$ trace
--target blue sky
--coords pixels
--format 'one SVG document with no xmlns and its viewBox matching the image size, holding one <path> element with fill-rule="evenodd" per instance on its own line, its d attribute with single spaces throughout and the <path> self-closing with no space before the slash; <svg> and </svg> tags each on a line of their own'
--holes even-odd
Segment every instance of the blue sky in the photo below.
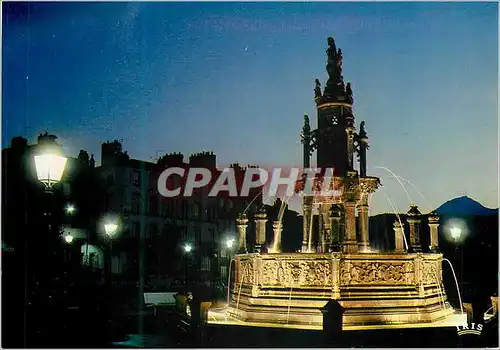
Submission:
<svg viewBox="0 0 500 350">
<path fill-rule="evenodd" d="M 387 195 L 399 211 L 407 210 L 409 200 L 399 184 L 378 166 L 385 166 L 412 182 L 424 196 L 425 200 L 408 184 L 410 198 L 425 211 L 455 197 L 465 194 L 490 207 L 498 207 L 498 123 L 497 119 L 498 75 L 498 11 L 496 3 L 118 3 L 37 3 L 29 5 L 3 2 L 2 146 L 6 147 L 13 136 L 22 135 L 34 140 L 36 135 L 46 130 L 56 134 L 69 154 L 76 155 L 81 148 L 99 156 L 101 142 L 119 138 L 132 157 L 149 160 L 159 151 L 190 153 L 208 150 L 216 152 L 220 165 L 236 161 L 244 164 L 285 165 L 300 164 L 302 157 L 299 136 L 304 114 L 316 119 L 313 97 L 314 79 L 326 80 L 325 63 L 326 37 L 333 36 L 344 54 L 344 78 L 353 84 L 356 124 L 365 119 L 371 146 L 368 155 L 368 173 L 380 177 L 384 186 L 373 198 L 371 213 L 392 211 Z"/>
</svg>

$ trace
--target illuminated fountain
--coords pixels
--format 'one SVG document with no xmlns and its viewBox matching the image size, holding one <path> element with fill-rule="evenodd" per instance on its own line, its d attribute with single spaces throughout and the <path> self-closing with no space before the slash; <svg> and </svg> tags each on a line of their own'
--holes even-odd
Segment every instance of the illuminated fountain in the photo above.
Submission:
<svg viewBox="0 0 500 350">
<path fill-rule="evenodd" d="M 302 197 L 303 221 L 303 236 L 301 253 L 280 253 L 281 219 L 273 222 L 274 240 L 266 251 L 265 232 L 266 215 L 261 212 L 256 215 L 256 244 L 253 253 L 247 253 L 246 232 L 248 219 L 243 215 L 238 219 L 239 241 L 239 253 L 235 258 L 235 277 L 225 318 L 241 324 L 320 329 L 324 319 L 320 309 L 331 299 L 337 300 L 344 308 L 343 319 L 344 329 L 393 326 L 439 325 L 453 316 L 454 311 L 447 301 L 442 284 L 442 270 L 443 256 L 439 252 L 437 229 L 439 220 L 434 213 L 429 214 L 430 247 L 427 253 L 421 249 L 419 229 L 422 215 L 416 206 L 411 206 L 406 223 L 397 220 L 394 224 L 395 246 L 392 252 L 380 252 L 370 249 L 368 218 L 369 198 L 380 186 L 380 179 L 366 175 L 366 154 L 368 147 L 368 140 L 363 121 L 357 134 L 352 107 L 354 102 L 350 84 L 344 85 L 342 73 L 342 53 L 332 38 L 328 38 L 327 63 L 328 80 L 323 90 L 316 79 L 315 98 L 318 118 L 316 130 L 312 130 L 306 115 L 301 135 L 304 153 L 304 168 L 311 168 L 310 159 L 313 151 L 317 152 L 317 168 L 334 169 L 331 175 L 324 173 L 319 177 L 322 184 L 325 177 L 334 191 L 328 194 L 305 190 L 308 182 L 304 179 L 296 188 Z M 354 169 L 353 153 L 358 155 L 359 171 Z M 409 244 L 405 241 L 404 224 L 409 229 Z"/>
</svg>

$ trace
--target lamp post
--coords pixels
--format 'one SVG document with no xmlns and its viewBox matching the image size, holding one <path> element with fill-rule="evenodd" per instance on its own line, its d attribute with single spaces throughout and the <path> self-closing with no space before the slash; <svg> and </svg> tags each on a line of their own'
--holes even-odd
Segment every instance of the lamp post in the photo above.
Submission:
<svg viewBox="0 0 500 350">
<path fill-rule="evenodd" d="M 42 248 L 44 256 L 43 261 L 47 262 L 50 266 L 34 266 L 37 279 L 36 283 L 42 285 L 46 282 L 46 287 L 49 294 L 48 297 L 52 299 L 52 292 L 54 285 L 51 280 L 51 274 L 54 273 L 54 269 L 62 266 L 61 261 L 57 261 L 58 244 L 60 248 L 60 237 L 57 231 L 57 223 L 52 222 L 53 207 L 52 206 L 54 199 L 52 195 L 54 186 L 61 181 L 67 162 L 67 158 L 63 156 L 62 147 L 56 142 L 57 136 L 46 133 L 38 136 L 38 143 L 35 148 L 33 157 L 37 180 L 44 185 L 45 191 L 49 195 L 44 198 L 48 203 L 44 216 L 47 220 L 47 236 L 41 237 L 39 241 L 35 244 L 35 251 L 40 250 L 40 245 L 46 245 L 47 251 Z M 25 281 L 24 312 L 24 345 L 26 348 L 27 333 L 27 311 L 29 303 L 28 300 L 28 263 L 27 259 L 29 246 L 28 243 L 28 237 L 25 237 L 24 274 Z M 72 242 L 73 236 L 68 236 L 64 238 L 68 244 Z M 52 242 L 57 246 L 50 246 Z M 43 299 L 48 296 L 42 296 Z"/>
<path fill-rule="evenodd" d="M 188 294 L 188 262 L 189 254 L 192 250 L 193 246 L 189 243 L 185 243 L 183 247 L 184 252 L 185 254 L 184 258 L 185 272 L 184 281 L 185 279 L 185 290 L 187 296 Z"/>
<path fill-rule="evenodd" d="M 227 279 L 228 277 L 227 284 L 227 303 L 229 307 L 230 290 L 231 276 L 232 256 L 232 249 L 236 240 L 233 238 L 228 238 L 225 243 L 226 243 L 226 247 L 228 252 L 228 274 Z"/>
<path fill-rule="evenodd" d="M 459 260 L 460 264 L 460 292 L 462 296 L 463 294 L 463 261 L 463 249 L 461 246 L 459 247 L 462 235 L 462 229 L 459 227 L 454 226 L 450 228 L 450 234 L 455 243 L 455 251 L 456 257 L 458 254 L 457 260 Z"/>
<path fill-rule="evenodd" d="M 73 241 L 73 236 L 69 234 L 67 236 L 66 234 L 64 238 L 66 243 L 71 244 Z"/>
<path fill-rule="evenodd" d="M 109 240 L 109 255 L 108 266 L 109 264 L 108 271 L 108 279 L 111 278 L 112 268 L 113 240 L 115 237 L 118 230 L 118 225 L 116 222 L 112 221 L 108 221 L 108 222 L 104 224 L 104 228 L 106 236 Z"/>
<path fill-rule="evenodd" d="M 68 215 L 73 215 L 76 210 L 75 206 L 71 204 L 68 204 L 65 209 L 65 210 Z"/>
</svg>

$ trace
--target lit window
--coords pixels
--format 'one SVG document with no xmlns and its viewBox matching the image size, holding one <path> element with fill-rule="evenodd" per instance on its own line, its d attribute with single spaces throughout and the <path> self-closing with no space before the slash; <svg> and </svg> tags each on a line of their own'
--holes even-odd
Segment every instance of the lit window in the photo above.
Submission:
<svg viewBox="0 0 500 350">
<path fill-rule="evenodd" d="M 227 267 L 225 266 L 221 266 L 221 275 L 222 277 L 226 277 L 227 275 Z"/>
</svg>

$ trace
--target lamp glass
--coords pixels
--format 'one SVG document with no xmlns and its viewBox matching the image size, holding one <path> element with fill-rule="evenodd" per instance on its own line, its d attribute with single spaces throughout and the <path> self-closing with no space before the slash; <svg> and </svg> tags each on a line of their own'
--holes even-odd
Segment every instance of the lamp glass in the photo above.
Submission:
<svg viewBox="0 0 500 350">
<path fill-rule="evenodd" d="M 184 250 L 187 254 L 188 253 L 192 250 L 192 246 L 189 244 L 185 244 L 184 246 Z"/>
<path fill-rule="evenodd" d="M 227 241 L 226 239 L 226 244 L 227 248 L 231 249 L 232 248 L 234 243 L 234 239 L 228 239 Z"/>
<path fill-rule="evenodd" d="M 75 211 L 75 207 L 72 205 L 68 205 L 66 208 L 67 213 L 71 214 Z"/>
<path fill-rule="evenodd" d="M 113 223 L 109 223 L 104 225 L 106 235 L 111 236 L 112 236 L 116 233 L 118 226 L 118 225 Z"/>
<path fill-rule="evenodd" d="M 454 240 L 458 240 L 460 238 L 462 231 L 462 229 L 457 227 L 454 227 L 450 229 L 450 231 L 451 235 Z"/>
<path fill-rule="evenodd" d="M 68 242 L 68 244 L 72 243 L 73 239 L 73 236 L 71 235 L 66 235 L 64 238 L 67 244 Z"/>
<path fill-rule="evenodd" d="M 67 162 L 67 158 L 57 154 L 53 153 L 54 154 L 48 154 L 38 155 L 34 157 L 37 176 L 38 180 L 43 183 L 49 187 L 53 184 L 59 182 L 61 179 Z"/>
</svg>

